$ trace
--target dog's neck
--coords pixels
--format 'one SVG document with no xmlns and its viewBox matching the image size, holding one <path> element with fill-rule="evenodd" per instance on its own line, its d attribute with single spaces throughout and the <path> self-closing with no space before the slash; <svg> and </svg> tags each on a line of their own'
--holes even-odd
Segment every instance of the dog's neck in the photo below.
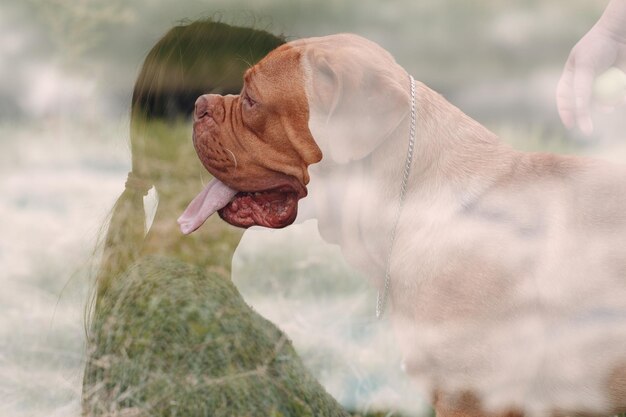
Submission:
<svg viewBox="0 0 626 417">
<path fill-rule="evenodd" d="M 494 134 L 422 83 L 416 82 L 417 134 L 415 153 L 409 185 L 409 191 L 413 196 L 417 193 L 425 197 L 441 193 L 444 188 L 450 191 L 460 200 L 464 200 L 482 192 L 486 186 L 507 172 L 511 158 L 515 152 Z M 399 183 L 401 162 L 405 157 L 406 142 L 408 138 L 408 119 L 393 139 L 394 143 L 387 151 L 389 160 L 393 162 L 396 178 L 395 183 Z"/>
<path fill-rule="evenodd" d="M 418 82 L 416 86 L 416 137 L 414 153 L 407 189 L 407 201 L 403 207 L 397 233 L 413 233 L 405 226 L 411 224 L 408 218 L 419 215 L 419 211 L 441 206 L 452 211 L 475 199 L 508 171 L 515 153 L 494 134 L 459 110 L 423 84 Z M 396 216 L 410 135 L 409 134 L 410 114 L 408 114 L 393 134 L 374 152 L 354 169 L 366 176 L 368 198 L 375 207 L 365 208 L 358 214 L 363 220 L 348 232 L 353 238 L 347 239 L 343 236 L 339 243 L 348 260 L 352 260 L 374 280 L 377 286 L 383 286 L 391 234 L 396 225 Z M 333 226 L 342 229 L 349 227 L 343 224 Z M 354 237 L 354 232 L 358 232 L 358 239 Z"/>
</svg>

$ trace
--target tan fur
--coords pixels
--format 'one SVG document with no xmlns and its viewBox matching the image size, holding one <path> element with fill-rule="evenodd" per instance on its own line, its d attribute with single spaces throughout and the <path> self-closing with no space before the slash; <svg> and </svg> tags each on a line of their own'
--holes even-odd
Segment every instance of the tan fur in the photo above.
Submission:
<svg viewBox="0 0 626 417">
<path fill-rule="evenodd" d="M 614 370 L 609 377 L 608 382 L 608 389 L 612 404 L 613 409 L 613 413 L 626 413 L 626 363 L 615 366 Z"/>
</svg>

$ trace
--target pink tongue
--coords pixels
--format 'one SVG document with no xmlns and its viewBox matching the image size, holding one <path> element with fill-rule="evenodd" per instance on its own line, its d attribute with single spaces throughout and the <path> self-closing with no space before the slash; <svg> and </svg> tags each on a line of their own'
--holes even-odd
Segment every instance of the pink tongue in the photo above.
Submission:
<svg viewBox="0 0 626 417">
<path fill-rule="evenodd" d="M 213 179 L 205 188 L 202 192 L 195 197 L 183 213 L 177 220 L 180 226 L 182 233 L 189 234 L 197 229 L 214 213 L 228 204 L 238 191 L 232 189 L 217 179 Z"/>
</svg>

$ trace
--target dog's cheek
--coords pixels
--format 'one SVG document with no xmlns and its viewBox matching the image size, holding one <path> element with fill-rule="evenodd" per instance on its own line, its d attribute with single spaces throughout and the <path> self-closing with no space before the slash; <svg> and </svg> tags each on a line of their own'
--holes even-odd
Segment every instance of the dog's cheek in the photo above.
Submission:
<svg viewBox="0 0 626 417">
<path fill-rule="evenodd" d="M 268 119 L 265 110 L 261 104 L 257 103 L 252 108 L 248 108 L 245 106 L 241 106 L 241 112 L 242 128 L 249 131 L 258 137 L 263 137 L 267 129 L 267 121 Z"/>
</svg>

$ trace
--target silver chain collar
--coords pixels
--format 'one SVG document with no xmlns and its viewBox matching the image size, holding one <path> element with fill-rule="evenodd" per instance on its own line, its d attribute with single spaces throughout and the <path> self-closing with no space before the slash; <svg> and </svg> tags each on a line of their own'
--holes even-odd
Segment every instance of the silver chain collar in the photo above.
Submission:
<svg viewBox="0 0 626 417">
<path fill-rule="evenodd" d="M 399 202 L 394 224 L 390 237 L 390 243 L 386 260 L 386 265 L 384 287 L 382 293 L 378 290 L 376 309 L 376 316 L 379 320 L 383 315 L 387 300 L 390 284 L 390 268 L 392 251 L 395 241 L 397 228 L 399 220 L 404 203 L 411 166 L 414 148 L 416 132 L 416 116 L 415 93 L 415 79 L 409 74 L 410 79 L 411 93 L 411 110 L 410 133 L 406 162 L 401 185 Z"/>
</svg>

